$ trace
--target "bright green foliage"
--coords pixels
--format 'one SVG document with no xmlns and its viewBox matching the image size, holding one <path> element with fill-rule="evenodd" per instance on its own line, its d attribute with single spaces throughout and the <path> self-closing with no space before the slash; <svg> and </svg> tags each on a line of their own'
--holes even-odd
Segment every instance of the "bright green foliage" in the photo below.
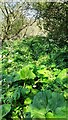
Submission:
<svg viewBox="0 0 68 120">
<path fill-rule="evenodd" d="M 35 36 L 37 37 L 24 38 L 26 39 L 11 41 L 6 41 L 3 43 L 2 52 L 1 50 L 2 56 L 2 63 L 0 63 L 0 64 L 2 67 L 2 71 L 0 71 L 2 75 L 2 94 L 1 96 L 3 105 L 6 104 L 6 105 L 10 104 L 11 106 L 10 110 L 8 109 L 7 113 L 4 114 L 3 119 L 13 119 L 33 118 L 63 118 L 66 116 L 67 110 L 65 110 L 67 104 L 68 96 L 68 82 L 67 73 L 68 67 L 67 62 L 66 62 L 68 58 L 67 57 L 68 50 L 66 45 L 62 48 L 61 48 L 54 43 L 50 42 L 50 46 L 49 47 L 49 43 L 46 37 L 45 37 Z"/>
<path fill-rule="evenodd" d="M 19 73 L 20 75 L 20 79 L 26 79 L 24 80 L 30 79 L 34 79 L 36 77 L 34 73 L 33 74 L 32 70 L 30 70 L 29 66 L 26 66 L 22 68 L 22 71 L 21 69 Z"/>
<path fill-rule="evenodd" d="M 38 72 L 41 77 L 42 75 L 43 80 L 45 80 L 45 82 L 49 82 L 53 81 L 54 77 L 53 73 L 51 72 L 53 71 L 48 70 L 45 68 L 37 71 Z"/>
<path fill-rule="evenodd" d="M 37 94 L 36 95 L 33 100 L 33 103 L 28 107 L 27 112 L 28 110 L 31 114 L 31 117 L 34 118 L 58 118 L 56 117 L 61 118 L 66 118 L 66 111 L 67 113 L 66 108 L 66 103 L 64 99 L 63 94 L 60 94 L 56 92 L 51 93 L 53 92 L 49 91 L 46 91 L 48 90 L 40 92 Z"/>
<path fill-rule="evenodd" d="M 67 73 L 68 69 L 63 69 L 59 74 L 57 77 L 58 80 L 59 78 L 61 82 L 65 82 L 63 81 L 67 82 L 64 80 L 68 79 L 68 77 Z"/>
<path fill-rule="evenodd" d="M 24 102 L 24 105 L 27 105 L 31 103 L 31 99 L 30 98 L 26 98 Z"/>
</svg>

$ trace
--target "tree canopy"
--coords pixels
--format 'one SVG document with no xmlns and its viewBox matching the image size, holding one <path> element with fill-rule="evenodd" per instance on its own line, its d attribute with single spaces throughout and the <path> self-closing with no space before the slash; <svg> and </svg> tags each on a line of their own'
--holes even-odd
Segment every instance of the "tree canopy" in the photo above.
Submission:
<svg viewBox="0 0 68 120">
<path fill-rule="evenodd" d="M 49 2 L 51 3 L 43 2 L 37 2 L 39 3 L 35 3 L 33 4 L 34 8 L 38 11 L 39 19 L 42 18 L 43 24 L 45 31 L 49 32 L 48 33 L 48 38 L 53 39 L 56 43 L 57 44 L 62 44 L 63 45 L 67 43 L 68 33 L 67 35 L 68 27 L 68 21 L 67 17 L 68 7 L 67 3 L 63 3 L 51 2 L 53 3 Z M 40 22 L 39 23 L 40 25 Z"/>
</svg>

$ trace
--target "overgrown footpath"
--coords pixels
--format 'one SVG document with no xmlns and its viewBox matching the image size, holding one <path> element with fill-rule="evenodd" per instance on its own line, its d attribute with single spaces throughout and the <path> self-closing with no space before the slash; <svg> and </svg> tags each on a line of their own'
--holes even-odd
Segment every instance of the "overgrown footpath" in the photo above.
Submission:
<svg viewBox="0 0 68 120">
<path fill-rule="evenodd" d="M 0 115 L 1 119 L 4 120 L 19 120 L 23 118 L 66 118 L 67 116 L 68 108 L 67 110 L 68 94 L 68 88 L 67 69 L 68 71 L 67 60 L 68 60 L 67 56 L 68 50 L 67 52 L 67 47 L 65 44 L 62 48 L 61 44 L 60 46 L 56 45 L 53 40 L 48 40 L 48 39 L 44 37 L 36 36 L 37 37 L 32 37 L 21 40 L 7 41 L 7 40 L 3 42 L 2 51 L 1 50 L 2 58 L 2 62 L 0 62 L 0 64 L 2 67 L 2 71 L 0 72 L 2 75 L 2 96 L 1 94 L 2 101 L 2 105 L 0 105 L 0 109 L 2 109 L 2 115 Z"/>
</svg>

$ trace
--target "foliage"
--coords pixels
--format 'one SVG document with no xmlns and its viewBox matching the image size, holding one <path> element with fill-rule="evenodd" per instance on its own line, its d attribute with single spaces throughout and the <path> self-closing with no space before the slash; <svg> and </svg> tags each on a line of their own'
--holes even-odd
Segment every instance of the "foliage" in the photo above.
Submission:
<svg viewBox="0 0 68 120">
<path fill-rule="evenodd" d="M 48 36 L 47 34 L 48 38 L 49 38 L 53 40 L 54 40 L 54 42 L 60 46 L 60 47 L 65 46 L 63 45 L 67 43 L 67 39 L 68 35 L 67 36 L 68 25 L 67 18 L 68 20 L 67 15 L 67 11 L 68 7 L 67 3 L 55 2 L 36 2 L 38 3 L 33 3 L 33 6 L 35 10 L 37 10 L 39 18 L 39 22 L 38 24 L 41 28 L 42 30 L 42 25 L 43 23 L 43 28 L 44 28 L 46 32 L 47 30 Z M 41 19 L 42 17 L 42 21 Z"/>
<path fill-rule="evenodd" d="M 2 109 L 2 117 L 0 114 L 1 119 L 3 119 L 1 118 L 5 116 L 10 112 L 11 108 L 11 104 L 4 104 L 0 106 L 0 112 Z"/>
<path fill-rule="evenodd" d="M 2 67 L 2 71 L 0 71 L 2 75 L 2 105 L 0 105 L 0 109 L 2 106 L 3 105 L 4 107 L 4 114 L 3 119 L 13 119 L 32 118 L 30 117 L 37 118 L 62 118 L 60 117 L 64 118 L 67 111 L 66 110 L 66 104 L 68 105 L 67 100 L 68 102 L 68 79 L 67 72 L 68 68 L 67 63 L 67 54 L 68 52 L 66 44 L 63 48 L 61 48 L 51 41 L 50 40 L 50 45 L 47 38 L 46 37 L 36 36 L 37 37 L 32 37 L 20 40 L 11 41 L 13 40 L 8 41 L 4 41 L 1 53 L 2 53 L 2 63 L 0 63 L 0 64 Z M 12 107 L 8 107 L 10 108 L 4 106 L 4 105 L 8 105 Z M 6 113 L 5 111 L 6 109 Z"/>
<path fill-rule="evenodd" d="M 26 79 L 24 80 L 33 79 L 35 78 L 35 74 L 29 69 L 29 66 L 26 66 L 21 69 L 23 70 L 20 70 L 19 76 L 20 74 L 20 79 Z"/>
<path fill-rule="evenodd" d="M 56 92 L 53 92 L 53 93 L 49 90 L 50 91 L 44 90 L 46 91 L 42 91 L 36 94 L 36 96 L 34 96 L 33 103 L 28 107 L 27 112 L 30 112 L 31 113 L 31 117 L 34 118 L 59 118 L 57 117 L 62 118 L 66 118 L 66 111 L 67 113 L 66 108 L 66 104 L 64 100 L 64 98 L 61 92 L 61 94 L 60 94 Z M 60 115 L 59 113 L 60 111 Z"/>
</svg>

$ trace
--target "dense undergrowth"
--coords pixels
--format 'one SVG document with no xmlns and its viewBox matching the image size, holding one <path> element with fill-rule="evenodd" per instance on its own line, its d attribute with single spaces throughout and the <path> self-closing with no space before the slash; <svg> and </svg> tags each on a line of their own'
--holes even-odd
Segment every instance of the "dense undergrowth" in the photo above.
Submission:
<svg viewBox="0 0 68 120">
<path fill-rule="evenodd" d="M 67 72 L 68 68 L 67 63 L 67 53 L 68 53 L 66 44 L 62 47 L 61 45 L 61 47 L 55 44 L 52 39 L 48 40 L 47 38 L 43 37 L 35 36 L 37 37 L 33 37 L 21 40 L 9 41 L 5 40 L 3 44 L 1 54 L 2 52 L 2 61 L 0 64 L 2 67 L 2 71 L 0 71 L 2 75 L 2 96 L 1 94 L 2 101 L 2 105 L 0 105 L 0 109 L 2 109 L 2 115 L 1 119 L 6 120 L 19 120 L 23 118 L 66 118 L 68 110 L 67 111 L 68 93 L 68 85 Z"/>
</svg>

